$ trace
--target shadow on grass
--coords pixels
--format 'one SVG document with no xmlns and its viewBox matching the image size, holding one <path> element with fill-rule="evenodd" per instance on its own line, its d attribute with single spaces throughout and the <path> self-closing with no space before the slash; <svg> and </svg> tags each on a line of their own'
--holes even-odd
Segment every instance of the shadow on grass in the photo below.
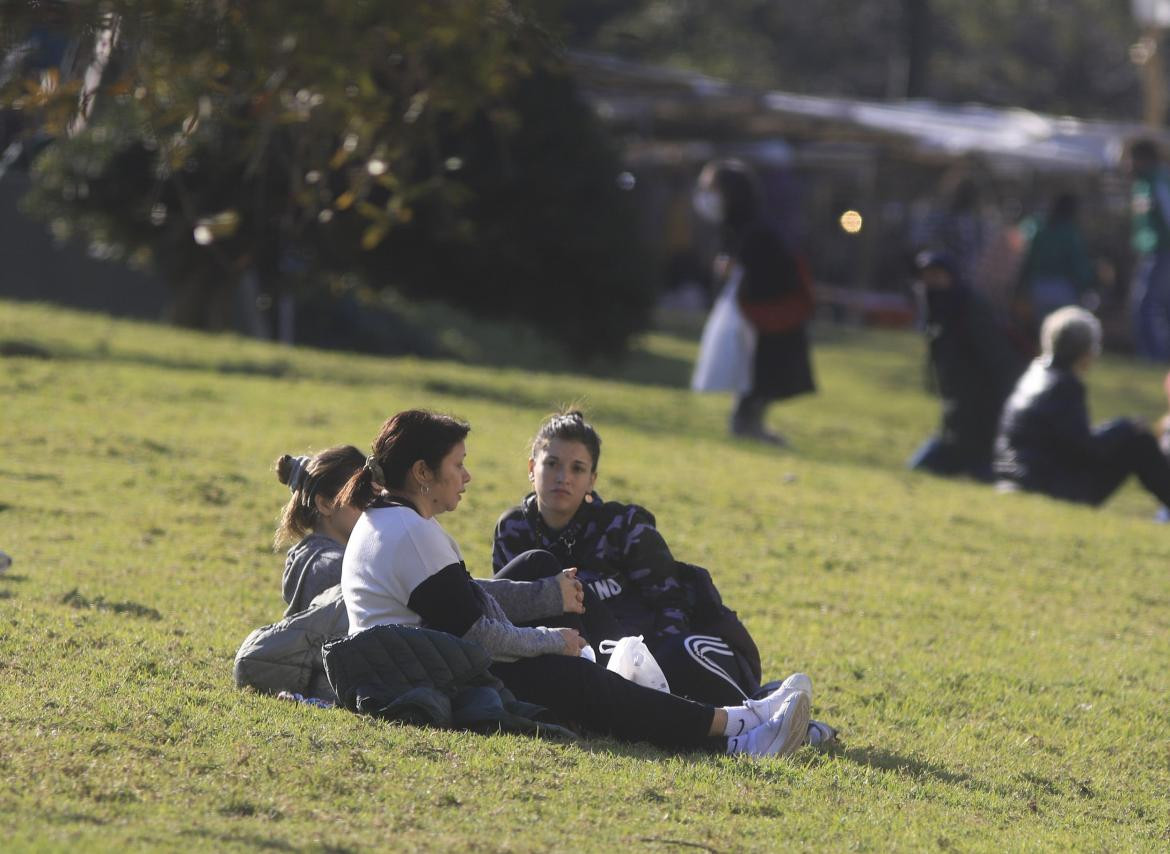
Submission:
<svg viewBox="0 0 1170 854">
<path fill-rule="evenodd" d="M 157 621 L 162 619 L 161 613 L 156 609 L 133 602 L 106 602 L 103 596 L 99 596 L 92 600 L 79 593 L 79 589 L 75 588 L 62 598 L 62 604 L 66 604 L 78 609 L 92 609 L 111 612 L 117 614 L 125 614 Z"/>
<path fill-rule="evenodd" d="M 255 834 L 237 834 L 216 832 L 204 828 L 180 829 L 177 834 L 186 837 L 193 837 L 226 845 L 243 845 L 255 848 L 269 850 L 289 851 L 302 850 L 301 846 L 295 846 L 282 840 L 268 838 Z M 342 848 L 325 848 L 317 850 L 339 851 L 351 850 Z"/>
<path fill-rule="evenodd" d="M 973 786 L 986 789 L 967 774 L 951 771 L 943 766 L 921 759 L 908 757 L 880 748 L 850 748 L 846 747 L 833 751 L 833 754 L 861 766 L 894 772 L 909 777 L 917 782 L 933 781 L 953 785 Z"/>
<path fill-rule="evenodd" d="M 53 482 L 61 480 L 59 475 L 51 473 L 25 472 L 17 472 L 4 470 L 0 470 L 0 476 L 7 478 L 34 482 L 49 481 Z M 4 505 L 4 509 L 10 509 L 12 505 Z"/>
<path fill-rule="evenodd" d="M 105 826 L 110 822 L 103 818 L 79 812 L 64 812 L 44 811 L 41 816 L 50 824 L 84 824 L 96 826 Z"/>
<path fill-rule="evenodd" d="M 546 348 L 486 348 L 474 357 L 461 357 L 457 354 L 444 353 L 415 357 L 475 365 L 484 368 L 536 370 L 545 375 L 583 376 L 598 379 L 610 379 L 640 385 L 686 388 L 689 384 L 692 367 L 690 359 L 635 349 L 624 356 L 580 362 L 561 354 L 550 345 Z M 305 371 L 286 359 L 194 359 L 145 353 L 111 353 L 104 341 L 92 347 L 78 347 L 56 344 L 51 351 L 43 348 L 43 358 L 136 365 L 179 371 L 190 371 L 269 378 L 327 379 L 332 383 L 347 385 L 363 385 L 372 382 L 367 370 L 350 375 L 334 366 L 327 371 Z M 383 354 L 330 350 L 325 353 L 372 358 L 400 358 L 411 354 Z"/>
</svg>

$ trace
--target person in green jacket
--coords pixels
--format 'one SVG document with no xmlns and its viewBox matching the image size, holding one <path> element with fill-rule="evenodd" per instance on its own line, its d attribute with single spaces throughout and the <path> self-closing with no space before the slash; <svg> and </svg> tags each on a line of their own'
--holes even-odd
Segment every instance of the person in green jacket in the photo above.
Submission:
<svg viewBox="0 0 1170 854">
<path fill-rule="evenodd" d="M 1130 152 L 1132 179 L 1131 199 L 1132 213 L 1132 246 L 1138 257 L 1133 288 L 1135 350 L 1140 355 L 1155 361 L 1170 362 L 1170 177 L 1162 163 L 1157 143 L 1147 138 L 1133 143 Z"/>
<path fill-rule="evenodd" d="M 1069 191 L 1055 196 L 1048 215 L 1031 241 L 1019 274 L 1021 295 L 1030 307 L 1031 320 L 1037 328 L 1050 313 L 1066 305 L 1079 305 L 1084 303 L 1095 283 L 1095 273 L 1078 222 L 1079 198 Z"/>
</svg>

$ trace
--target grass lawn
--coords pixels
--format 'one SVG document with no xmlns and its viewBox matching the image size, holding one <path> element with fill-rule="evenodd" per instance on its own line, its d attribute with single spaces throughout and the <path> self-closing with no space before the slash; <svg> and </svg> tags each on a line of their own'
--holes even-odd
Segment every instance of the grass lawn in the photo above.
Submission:
<svg viewBox="0 0 1170 854">
<path fill-rule="evenodd" d="M 1100 511 L 905 472 L 902 462 L 936 422 L 938 405 L 922 392 L 922 342 L 910 334 L 820 328 L 815 357 L 821 393 L 773 408 L 769 423 L 789 436 L 796 450 L 779 452 L 726 438 L 726 396 L 695 396 L 685 389 L 695 336 L 663 332 L 646 336 L 628 365 L 609 378 L 549 371 L 539 353 L 488 353 L 474 364 L 349 356 L 195 334 L 37 306 L 0 301 L 0 343 L 25 343 L 44 356 L 0 356 L 0 547 L 16 561 L 0 579 L 0 847 L 6 850 L 619 850 L 1166 850 L 1170 843 L 1170 528 L 1153 524 L 1154 502 L 1131 485 Z M 442 521 L 463 546 L 473 575 L 489 572 L 492 523 L 526 491 L 526 442 L 547 410 L 570 398 L 584 400 L 605 442 L 598 488 L 603 496 L 646 504 L 678 557 L 707 566 L 760 643 L 767 678 L 803 669 L 815 680 L 814 715 L 842 728 L 844 747 L 771 761 L 667 753 L 599 738 L 571 744 L 413 728 L 288 704 L 233 688 L 233 652 L 250 629 L 279 618 L 281 557 L 269 548 L 274 521 L 286 494 L 270 470 L 276 456 L 349 441 L 365 449 L 387 415 L 414 405 L 450 411 L 472 421 L 468 465 L 474 478 L 462 508 Z M 1161 414 L 1160 370 L 1110 358 L 1091 376 L 1094 417 Z"/>
</svg>

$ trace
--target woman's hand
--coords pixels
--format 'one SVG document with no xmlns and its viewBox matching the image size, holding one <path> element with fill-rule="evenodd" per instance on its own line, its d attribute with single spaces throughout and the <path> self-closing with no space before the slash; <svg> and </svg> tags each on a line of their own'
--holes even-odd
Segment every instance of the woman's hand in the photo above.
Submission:
<svg viewBox="0 0 1170 854">
<path fill-rule="evenodd" d="M 581 582 L 576 579 L 576 566 L 568 569 L 563 570 L 558 579 L 563 599 L 563 612 L 568 613 L 585 613 L 583 587 Z"/>
<path fill-rule="evenodd" d="M 557 629 L 561 634 L 565 643 L 565 648 L 562 654 L 573 657 L 579 656 L 582 649 L 586 644 L 585 640 L 575 629 L 569 628 L 561 628 Z"/>
</svg>

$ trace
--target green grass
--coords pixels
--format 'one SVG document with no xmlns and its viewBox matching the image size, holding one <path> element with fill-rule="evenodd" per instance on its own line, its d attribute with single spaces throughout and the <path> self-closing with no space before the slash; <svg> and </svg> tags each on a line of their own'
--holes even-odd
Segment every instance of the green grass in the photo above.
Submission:
<svg viewBox="0 0 1170 854">
<path fill-rule="evenodd" d="M 936 422 L 937 405 L 921 391 L 921 343 L 913 335 L 821 328 L 815 354 L 821 394 L 774 407 L 770 423 L 791 437 L 796 451 L 778 452 L 725 438 L 726 396 L 694 396 L 684 388 L 695 336 L 664 332 L 649 335 L 614 379 L 546 372 L 539 353 L 508 352 L 497 365 L 354 357 L 191 333 L 0 301 L 0 342 L 26 342 L 52 358 L 0 357 L 0 547 L 16 559 L 0 581 L 0 843 L 9 850 L 198 848 L 208 850 L 769 850 L 783 846 L 823 850 L 1164 850 L 1170 843 L 1170 676 L 1170 530 L 1150 522 L 1155 504 L 1132 485 L 1099 511 L 907 473 L 902 462 Z M 391 725 L 238 692 L 231 683 L 231 657 L 248 630 L 278 618 L 281 557 L 270 552 L 271 529 L 284 496 L 269 467 L 277 455 L 348 441 L 365 448 L 386 416 L 408 406 L 431 406 L 469 418 L 472 482 L 464 507 L 444 520 L 478 575 L 489 571 L 491 525 L 525 490 L 526 441 L 550 406 L 568 399 L 584 399 L 606 442 L 598 488 L 605 496 L 649 505 L 678 557 L 708 566 L 759 642 L 769 677 L 805 669 L 815 682 L 814 715 L 843 729 L 843 749 L 769 762 L 666 753 L 601 739 L 570 745 Z M 1091 379 L 1094 416 L 1160 414 L 1160 370 L 1108 359 Z"/>
</svg>

